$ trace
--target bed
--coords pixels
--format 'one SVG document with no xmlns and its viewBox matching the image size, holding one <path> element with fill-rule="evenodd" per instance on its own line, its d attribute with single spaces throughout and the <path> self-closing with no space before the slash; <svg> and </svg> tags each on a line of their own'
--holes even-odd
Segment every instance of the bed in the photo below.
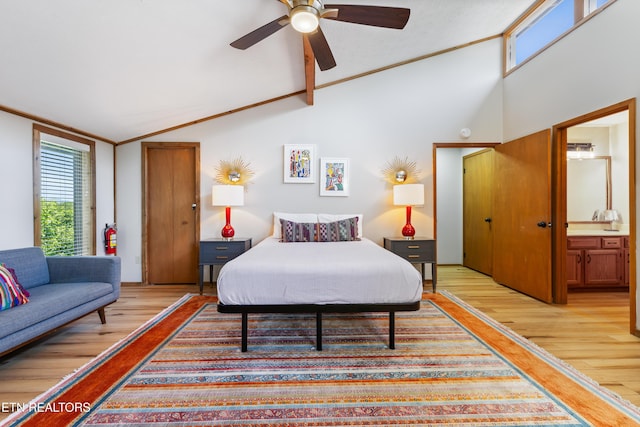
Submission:
<svg viewBox="0 0 640 427">
<path fill-rule="evenodd" d="M 218 311 L 222 313 L 242 313 L 241 351 L 247 351 L 248 339 L 248 314 L 253 313 L 316 313 L 316 350 L 322 350 L 322 313 L 363 312 L 389 312 L 389 348 L 395 348 L 395 312 L 419 310 L 422 293 L 422 277 L 418 270 L 407 261 L 367 239 L 361 237 L 361 215 L 354 221 L 344 216 L 318 215 L 314 223 L 314 216 L 294 217 L 298 222 L 287 219 L 282 215 L 274 214 L 282 228 L 274 221 L 274 235 L 265 239 L 248 251 L 224 265 L 220 270 L 217 281 Z M 318 234 L 323 235 L 320 226 L 327 223 L 329 228 L 347 219 L 351 222 L 344 228 L 352 228 L 351 232 L 342 233 L 338 240 L 318 240 Z M 298 239 L 291 240 L 286 230 L 290 222 L 299 228 Z"/>
</svg>

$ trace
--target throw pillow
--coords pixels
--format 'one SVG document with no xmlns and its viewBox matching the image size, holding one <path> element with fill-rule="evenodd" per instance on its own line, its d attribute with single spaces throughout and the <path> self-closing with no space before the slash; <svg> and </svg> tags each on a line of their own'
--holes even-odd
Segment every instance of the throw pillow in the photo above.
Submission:
<svg viewBox="0 0 640 427">
<path fill-rule="evenodd" d="M 318 226 L 319 231 L 317 241 L 322 242 L 354 241 L 359 240 L 358 233 L 358 219 L 356 216 L 351 218 L 345 219 L 328 223 L 319 223 Z"/>
<path fill-rule="evenodd" d="M 0 310 L 6 310 L 19 305 L 27 303 L 28 299 L 20 290 L 10 271 L 3 265 L 0 268 Z"/>
<path fill-rule="evenodd" d="M 5 265 L 6 264 L 0 264 L 4 267 L 9 271 L 12 276 L 13 279 L 24 296 L 29 297 L 30 295 L 29 291 L 25 289 L 19 281 L 17 277 L 17 275 L 14 269 Z"/>
<path fill-rule="evenodd" d="M 318 218 L 317 214 L 313 213 L 296 213 L 274 212 L 273 215 L 273 237 L 280 239 L 282 239 L 281 229 L 282 229 L 280 220 L 284 219 L 284 220 L 296 222 L 301 223 L 314 223 L 318 222 Z"/>
<path fill-rule="evenodd" d="M 318 213 L 318 223 L 329 223 L 346 219 L 349 219 L 353 217 L 358 217 L 358 233 L 357 237 L 362 239 L 363 235 L 363 214 L 334 214 Z"/>
<path fill-rule="evenodd" d="M 283 219 L 280 219 L 282 231 L 281 232 L 281 242 L 312 242 L 316 241 L 316 235 L 317 223 L 299 223 Z"/>
</svg>

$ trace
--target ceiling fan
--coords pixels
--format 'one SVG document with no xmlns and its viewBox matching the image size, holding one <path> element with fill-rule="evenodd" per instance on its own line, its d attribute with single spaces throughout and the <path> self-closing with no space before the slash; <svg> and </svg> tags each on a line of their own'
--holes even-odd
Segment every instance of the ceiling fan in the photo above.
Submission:
<svg viewBox="0 0 640 427">
<path fill-rule="evenodd" d="M 326 39 L 319 25 L 320 18 L 331 19 L 351 23 L 395 29 L 401 29 L 405 27 L 410 15 L 410 9 L 394 7 L 358 5 L 329 4 L 325 5 L 319 0 L 276 0 L 288 6 L 288 14 L 278 18 L 234 41 L 230 45 L 238 49 L 245 50 L 290 24 L 297 31 L 307 36 L 319 67 L 323 71 L 336 67 L 336 62 Z"/>
</svg>

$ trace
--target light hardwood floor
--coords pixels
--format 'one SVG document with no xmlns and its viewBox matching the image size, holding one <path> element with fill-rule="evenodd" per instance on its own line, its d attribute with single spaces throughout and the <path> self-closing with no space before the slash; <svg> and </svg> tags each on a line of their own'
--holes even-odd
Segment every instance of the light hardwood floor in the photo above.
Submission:
<svg viewBox="0 0 640 427">
<path fill-rule="evenodd" d="M 438 290 L 447 290 L 524 336 L 636 405 L 640 406 L 640 339 L 629 334 L 629 315 L 628 292 L 570 294 L 569 305 L 548 305 L 496 284 L 486 276 L 459 266 L 438 266 Z M 97 314 L 92 314 L 65 327 L 55 334 L 10 355 L 0 359 L 0 403 L 27 402 L 53 386 L 61 379 L 80 367 L 188 292 L 197 293 L 196 285 L 165 285 L 161 286 L 124 286 L 119 301 L 107 308 L 107 325 L 101 325 Z M 205 284 L 205 293 L 213 293 L 213 289 Z M 9 414 L 0 412 L 0 420 Z M 431 289 L 428 283 L 424 289 Z"/>
<path fill-rule="evenodd" d="M 538 345 L 634 404 L 640 407 L 640 338 L 629 333 L 629 292 L 585 293 L 570 293 L 568 305 L 549 305 L 497 284 L 487 276 L 458 266 L 438 267 L 438 289 L 447 290 Z"/>
</svg>

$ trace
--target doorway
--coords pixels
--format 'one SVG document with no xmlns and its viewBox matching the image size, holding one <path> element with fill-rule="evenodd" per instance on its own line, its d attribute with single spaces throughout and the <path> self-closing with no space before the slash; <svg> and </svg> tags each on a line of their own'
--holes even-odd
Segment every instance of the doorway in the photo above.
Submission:
<svg viewBox="0 0 640 427">
<path fill-rule="evenodd" d="M 565 303 L 569 302 L 567 279 L 567 256 L 568 252 L 567 241 L 568 230 L 578 227 L 589 227 L 588 221 L 584 221 L 585 217 L 597 221 L 602 210 L 611 209 L 624 212 L 622 219 L 622 234 L 628 234 L 629 247 L 622 250 L 628 257 L 622 261 L 628 264 L 629 298 L 630 318 L 630 332 L 636 335 L 640 334 L 636 325 L 636 261 L 635 257 L 636 245 L 635 161 L 636 107 L 635 99 L 630 99 L 556 125 L 553 129 L 555 142 L 554 163 L 555 174 L 559 177 L 554 196 L 554 222 L 565 226 L 555 227 L 554 238 L 554 298 L 556 302 Z M 611 193 L 602 195 L 607 205 L 600 207 L 594 205 L 592 213 L 576 212 L 575 208 L 568 209 L 567 202 L 575 197 L 568 198 L 568 191 L 576 192 L 575 188 L 569 189 L 568 184 L 572 180 L 568 175 L 568 160 L 567 151 L 570 144 L 593 144 L 594 157 L 611 157 L 612 163 L 609 185 L 599 184 L 592 189 L 592 193 L 601 188 L 606 192 L 609 187 Z M 591 136 L 595 131 L 585 131 L 587 127 L 611 128 L 607 136 L 600 138 L 607 141 L 595 144 Z M 621 137 L 626 139 L 626 148 L 620 141 Z M 621 122 L 619 117 L 624 117 L 626 122 Z M 608 146 L 597 148 L 598 144 Z M 598 169 L 591 167 L 594 172 Z"/>
<path fill-rule="evenodd" d="M 483 149 L 492 148 L 500 144 L 496 142 L 478 143 L 459 143 L 455 142 L 447 143 L 433 143 L 432 149 L 434 226 L 433 235 L 437 242 L 438 264 L 463 264 L 463 224 L 462 203 L 463 181 L 462 160 L 464 156 Z"/>
<path fill-rule="evenodd" d="M 199 143 L 160 143 L 142 142 L 143 195 L 143 284 L 156 284 L 197 283 L 198 277 L 199 204 L 200 175 L 199 160 Z"/>
</svg>

